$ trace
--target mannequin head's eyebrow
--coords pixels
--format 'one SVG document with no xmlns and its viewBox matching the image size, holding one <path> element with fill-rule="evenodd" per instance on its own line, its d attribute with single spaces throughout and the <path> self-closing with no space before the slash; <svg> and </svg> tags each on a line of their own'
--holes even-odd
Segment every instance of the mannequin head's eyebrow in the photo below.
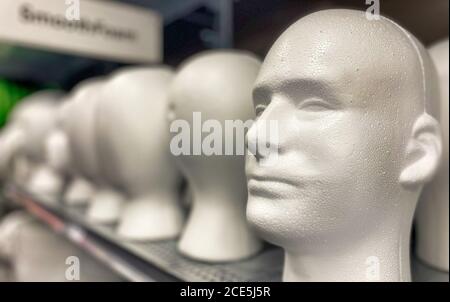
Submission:
<svg viewBox="0 0 450 302">
<path fill-rule="evenodd" d="M 252 92 L 253 96 L 253 102 L 255 106 L 259 104 L 265 104 L 269 103 L 271 98 L 272 92 L 269 86 L 263 84 L 255 86 Z"/>
<path fill-rule="evenodd" d="M 293 100 L 300 98 L 314 97 L 318 97 L 331 102 L 337 102 L 338 97 L 340 94 L 338 86 L 340 85 L 334 84 L 332 80 L 304 78 L 305 79 L 294 79 L 279 81 L 275 81 L 271 82 L 265 81 L 256 84 L 253 93 L 254 103 L 266 103 L 270 102 L 270 99 L 273 94 L 277 94 L 282 95 Z"/>
</svg>

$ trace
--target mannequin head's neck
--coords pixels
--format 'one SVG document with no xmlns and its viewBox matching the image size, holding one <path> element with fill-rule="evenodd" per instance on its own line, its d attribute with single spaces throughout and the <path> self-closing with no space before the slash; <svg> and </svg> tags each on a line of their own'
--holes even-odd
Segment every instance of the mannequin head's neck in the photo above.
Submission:
<svg viewBox="0 0 450 302">
<path fill-rule="evenodd" d="M 258 154 L 247 157 L 247 171 L 249 192 L 248 219 L 266 239 L 285 248 L 287 257 L 285 275 L 287 279 L 305 278 L 314 281 L 348 279 L 364 281 L 364 274 L 350 272 L 365 272 L 365 259 L 380 259 L 380 280 L 405 279 L 408 274 L 409 236 L 413 214 L 422 186 L 433 176 L 438 165 L 441 149 L 439 125 L 434 117 L 436 113 L 437 92 L 434 69 L 423 47 L 409 34 L 393 22 L 383 18 L 379 21 L 368 21 L 363 12 L 347 10 L 330 10 L 311 14 L 294 24 L 277 40 L 267 56 L 255 85 L 254 94 L 254 108 L 263 108 L 247 137 L 250 142 L 257 140 L 254 130 L 258 125 L 272 120 L 278 123 L 278 158 L 274 164 L 266 165 L 267 157 Z M 325 273 L 329 269 L 334 270 L 333 275 Z"/>
<path fill-rule="evenodd" d="M 387 211 L 381 216 L 377 214 L 379 220 L 373 223 L 369 231 L 366 221 L 372 218 L 367 216 L 359 221 L 354 221 L 353 229 L 348 231 L 344 234 L 336 234 L 325 237 L 295 238 L 295 244 L 291 245 L 284 240 L 281 244 L 285 251 L 285 262 L 283 276 L 283 281 L 336 281 L 385 282 L 410 281 L 410 231 L 415 207 L 418 194 L 413 193 L 409 196 L 405 195 L 395 200 L 384 200 L 380 197 L 379 203 L 391 203 L 399 205 L 398 210 Z"/>
<path fill-rule="evenodd" d="M 244 171 L 244 158 L 237 159 L 237 156 L 223 156 L 220 158 L 201 158 L 199 157 L 190 159 L 180 164 L 184 173 L 190 181 L 193 196 L 195 203 L 202 207 L 207 207 L 212 211 L 222 211 L 226 208 L 240 211 L 243 216 L 245 213 L 245 201 L 247 198 L 247 192 L 245 175 L 239 171 Z"/>
</svg>

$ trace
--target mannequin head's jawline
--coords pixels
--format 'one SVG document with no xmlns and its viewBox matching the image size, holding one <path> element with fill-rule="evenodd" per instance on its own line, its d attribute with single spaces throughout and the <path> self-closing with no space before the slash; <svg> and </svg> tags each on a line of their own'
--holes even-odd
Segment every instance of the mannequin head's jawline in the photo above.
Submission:
<svg viewBox="0 0 450 302">
<path fill-rule="evenodd" d="M 412 172 L 423 152 L 414 158 L 407 149 L 408 144 L 416 143 L 418 134 L 414 131 L 429 124 L 437 149 L 430 162 L 433 168 L 438 160 L 440 137 L 435 131 L 436 120 L 429 113 L 429 103 L 437 101 L 433 67 L 420 44 L 396 24 L 384 18 L 379 21 L 368 21 L 363 12 L 347 10 L 329 10 L 315 13 L 302 19 L 293 25 L 277 40 L 267 56 L 255 85 L 253 105 L 265 108 L 256 123 L 277 119 L 279 128 L 278 161 L 274 166 L 263 166 L 264 157 L 248 156 L 246 169 L 249 189 L 248 219 L 265 239 L 283 247 L 286 252 L 284 281 L 367 281 L 371 278 L 381 281 L 409 281 L 409 237 L 413 214 L 422 185 L 435 172 L 432 168 L 426 176 Z M 375 259 L 379 260 L 379 277 L 367 276 L 367 271 Z M 251 129 L 247 139 L 255 139 Z M 264 181 L 270 176 L 273 181 Z"/>
</svg>

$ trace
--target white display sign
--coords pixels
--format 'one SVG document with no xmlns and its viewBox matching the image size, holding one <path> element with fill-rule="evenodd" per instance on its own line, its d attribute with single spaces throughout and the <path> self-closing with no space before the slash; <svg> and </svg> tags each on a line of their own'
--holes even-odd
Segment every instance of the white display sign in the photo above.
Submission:
<svg viewBox="0 0 450 302">
<path fill-rule="evenodd" d="M 158 13 L 150 10 L 108 1 L 78 0 L 0 0 L 0 42 L 21 46 L 25 46 L 85 56 L 93 58 L 117 61 L 127 63 L 141 63 L 160 62 L 162 58 L 162 21 Z"/>
</svg>

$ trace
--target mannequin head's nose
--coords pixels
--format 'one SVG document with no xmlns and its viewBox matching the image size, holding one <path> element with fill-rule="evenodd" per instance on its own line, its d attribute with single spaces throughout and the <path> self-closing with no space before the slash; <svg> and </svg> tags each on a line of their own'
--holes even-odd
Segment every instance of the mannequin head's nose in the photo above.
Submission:
<svg viewBox="0 0 450 302">
<path fill-rule="evenodd" d="M 266 161 L 268 158 L 273 157 L 275 152 L 278 153 L 279 151 L 279 138 L 278 121 L 274 120 L 261 119 L 257 119 L 247 133 L 246 138 L 246 147 L 248 155 L 253 155 L 258 162 Z"/>
</svg>

